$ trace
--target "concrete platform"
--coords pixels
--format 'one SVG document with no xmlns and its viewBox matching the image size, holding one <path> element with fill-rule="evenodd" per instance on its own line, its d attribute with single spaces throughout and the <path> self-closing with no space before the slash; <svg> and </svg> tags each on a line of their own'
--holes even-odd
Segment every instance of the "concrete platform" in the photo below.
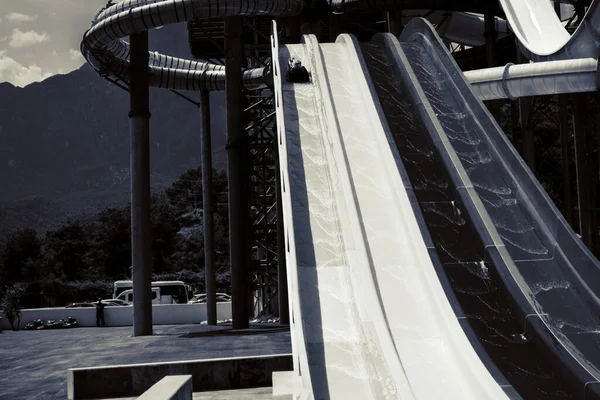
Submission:
<svg viewBox="0 0 600 400">
<path fill-rule="evenodd" d="M 100 397 L 111 398 L 126 396 L 139 396 L 152 388 L 167 376 L 191 376 L 191 382 L 190 393 L 222 390 L 245 389 L 273 386 L 272 376 L 274 372 L 293 371 L 292 353 L 287 354 L 193 360 L 108 366 L 98 366 L 86 368 L 77 368 L 69 369 L 67 373 L 67 386 L 68 400 L 93 400 Z"/>
<path fill-rule="evenodd" d="M 272 394 L 272 387 L 265 387 L 263 388 L 246 389 L 204 392 L 193 393 L 193 400 L 258 400 L 273 399 Z M 110 399 L 113 400 L 136 400 L 138 397 L 123 397 L 125 398 Z M 278 400 L 285 399 L 282 397 L 277 397 Z"/>
<path fill-rule="evenodd" d="M 230 333 L 231 324 L 214 327 L 198 325 L 156 326 L 154 336 L 133 338 L 131 327 L 95 328 L 78 328 L 67 330 L 19 331 L 5 331 L 0 334 L 0 400 L 25 399 L 42 400 L 67 398 L 67 369 L 109 365 L 233 357 L 279 354 L 291 352 L 290 335 L 288 330 L 275 331 L 266 328 L 280 327 L 274 324 L 261 324 L 253 325 L 254 330 L 261 330 L 250 335 L 243 332 L 235 334 Z"/>
</svg>

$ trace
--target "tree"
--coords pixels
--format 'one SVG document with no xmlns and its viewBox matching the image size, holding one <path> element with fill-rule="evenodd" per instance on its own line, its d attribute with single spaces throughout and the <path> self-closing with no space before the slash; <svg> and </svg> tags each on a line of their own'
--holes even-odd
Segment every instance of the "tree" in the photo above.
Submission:
<svg viewBox="0 0 600 400">
<path fill-rule="evenodd" d="M 12 330 L 14 331 L 19 329 L 21 318 L 21 298 L 25 292 L 25 285 L 22 283 L 16 283 L 10 287 L 6 290 L 2 304 L 3 313 L 9 322 Z"/>
<path fill-rule="evenodd" d="M 169 272 L 173 266 L 171 258 L 177 247 L 177 234 L 179 230 L 179 224 L 175 215 L 175 211 L 164 194 L 161 194 L 153 196 L 151 206 L 151 234 L 153 258 L 153 272 L 158 273 Z"/>
<path fill-rule="evenodd" d="M 38 263 L 41 258 L 41 243 L 36 232 L 32 229 L 23 229 L 8 236 L 0 257 L 0 281 L 4 285 L 8 286 L 14 283 L 25 280 L 24 274 L 26 267 Z M 29 280 L 33 276 L 27 276 Z"/>
<path fill-rule="evenodd" d="M 131 265 L 131 208 L 129 204 L 127 207 L 107 209 L 101 212 L 95 225 L 93 237 L 93 244 L 91 250 L 95 254 L 89 254 L 88 259 L 95 264 L 95 268 L 101 269 L 106 277 L 113 279 L 118 279 L 129 278 L 129 268 Z"/>
<path fill-rule="evenodd" d="M 47 268 L 47 272 L 53 272 L 56 277 L 71 281 L 83 278 L 86 267 L 84 259 L 86 253 L 90 250 L 91 244 L 88 237 L 88 233 L 84 229 L 83 224 L 78 220 L 62 227 L 54 231 L 47 232 L 43 247 Z"/>
</svg>

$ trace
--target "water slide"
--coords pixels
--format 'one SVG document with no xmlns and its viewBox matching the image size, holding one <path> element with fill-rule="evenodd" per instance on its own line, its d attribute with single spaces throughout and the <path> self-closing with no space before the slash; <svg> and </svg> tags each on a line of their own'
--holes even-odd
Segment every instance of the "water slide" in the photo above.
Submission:
<svg viewBox="0 0 600 400">
<path fill-rule="evenodd" d="M 569 33 L 556 13 L 554 2 L 547 0 L 498 0 L 507 20 L 496 18 L 495 27 L 499 38 L 505 36 L 509 31 L 514 33 L 518 40 L 523 54 L 528 58 L 534 61 L 543 61 L 564 60 L 584 58 L 593 58 L 597 59 L 600 54 L 600 9 L 598 0 L 593 0 L 587 10 L 583 19 L 573 35 Z M 437 27 L 438 34 L 450 41 L 471 46 L 477 46 L 485 44 L 484 31 L 484 20 L 482 15 L 457 11 L 449 12 L 440 11 L 432 12 L 426 12 L 415 10 L 408 10 L 404 13 L 409 17 L 420 14 L 426 16 L 428 20 Z M 510 31 L 506 25 L 508 21 Z"/>
<path fill-rule="evenodd" d="M 392 97 L 395 101 L 382 102 L 388 121 L 396 121 L 401 112 L 397 99 L 406 99 L 419 119 L 421 131 L 408 136 L 402 123 L 390 124 L 397 145 L 414 187 L 422 187 L 415 193 L 439 255 L 441 267 L 450 281 L 454 294 L 478 340 L 484 351 L 519 393 L 526 398 L 600 398 L 600 354 L 598 350 L 600 326 L 599 280 L 600 264 L 571 229 L 484 106 L 472 92 L 465 78 L 430 24 L 421 18 L 408 24 L 398 44 L 390 45 L 394 38 L 379 39 L 379 47 L 369 53 L 382 55 L 367 57 L 370 72 L 380 97 Z M 376 72 L 390 69 L 396 73 Z"/>
<path fill-rule="evenodd" d="M 283 189 L 294 360 L 301 384 L 297 394 L 304 398 L 474 398 L 599 398 L 598 369 L 598 262 L 574 234 L 473 92 L 428 23 L 418 20 L 410 24 L 400 42 L 388 35 L 359 47 L 351 37 L 342 35 L 335 43 L 319 44 L 309 35 L 301 45 L 274 46 L 273 69 L 256 68 L 244 71 L 244 85 L 251 90 L 275 82 Z M 129 70 L 127 34 L 190 19 L 259 14 L 293 15 L 302 9 L 301 1 L 230 2 L 225 8 L 205 0 L 127 0 L 99 13 L 81 43 L 82 54 L 102 74 L 128 80 Z M 185 60 L 149 52 L 150 86 L 191 90 L 224 90 L 225 68 L 202 61 Z M 311 74 L 311 82 L 291 84 L 284 80 L 288 58 L 293 55 L 301 59 Z M 376 70 L 385 64 L 392 73 Z"/>
<path fill-rule="evenodd" d="M 508 21 L 520 44 L 522 51 L 527 58 L 536 61 L 544 61 L 586 58 L 591 57 L 597 59 L 599 54 L 600 24 L 600 9 L 598 0 L 592 0 L 582 21 L 572 37 L 567 31 L 556 14 L 553 3 L 547 0 L 499 0 Z"/>
<path fill-rule="evenodd" d="M 303 374 L 304 388 L 316 398 L 490 399 L 506 397 L 473 349 L 452 309 L 434 269 L 409 197 L 399 156 L 392 145 L 393 141 L 356 40 L 348 35 L 341 35 L 335 43 L 319 44 L 313 35 L 304 36 L 303 44 L 274 47 L 274 64 L 281 170 L 283 186 L 288 274 L 290 281 L 293 347 L 299 371 L 310 371 Z M 311 83 L 288 83 L 285 78 L 288 60 L 292 57 L 303 61 L 311 75 Z"/>
</svg>

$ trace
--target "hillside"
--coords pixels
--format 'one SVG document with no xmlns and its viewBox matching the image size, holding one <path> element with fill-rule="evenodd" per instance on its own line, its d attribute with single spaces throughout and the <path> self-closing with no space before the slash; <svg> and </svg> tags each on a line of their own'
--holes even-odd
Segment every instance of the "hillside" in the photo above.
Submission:
<svg viewBox="0 0 600 400">
<path fill-rule="evenodd" d="M 87 64 L 67 75 L 58 75 L 22 88 L 15 87 L 8 82 L 0 83 L 0 161 L 0 232 L 26 227 L 41 230 L 58 226 L 66 220 L 75 216 L 126 203 L 129 197 L 129 100 L 126 92 L 99 77 Z M 152 185 L 154 189 L 167 187 L 183 172 L 200 164 L 200 116 L 196 107 L 166 90 L 151 89 L 151 157 Z M 179 56 L 190 57 L 185 26 L 180 24 L 153 32 L 150 37 L 150 48 Z M 214 162 L 217 169 L 224 169 L 225 113 L 224 94 L 218 93 L 212 97 Z M 197 93 L 187 93 L 197 99 Z"/>
</svg>

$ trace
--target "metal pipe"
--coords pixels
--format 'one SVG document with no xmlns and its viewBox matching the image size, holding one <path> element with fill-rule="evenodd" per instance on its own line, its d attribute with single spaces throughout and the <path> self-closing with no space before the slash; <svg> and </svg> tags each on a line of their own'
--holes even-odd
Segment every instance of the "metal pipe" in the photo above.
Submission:
<svg viewBox="0 0 600 400">
<path fill-rule="evenodd" d="M 588 92 L 597 91 L 597 78 L 598 60 L 591 58 L 582 59 L 519 64 L 520 65 L 508 64 L 503 67 L 490 68 L 465 72 L 465 77 L 469 81 L 474 92 L 481 100 L 490 100 L 507 98 L 512 99 L 528 96 Z"/>
<path fill-rule="evenodd" d="M 204 253 L 205 263 L 205 283 L 207 314 L 207 325 L 217 325 L 216 294 L 216 276 L 214 254 L 213 195 L 212 159 L 211 129 L 210 106 L 210 96 L 208 91 L 202 91 L 200 101 L 202 123 L 201 140 L 202 164 L 202 188 L 203 210 Z"/>
<path fill-rule="evenodd" d="M 232 313 L 234 329 L 244 329 L 249 327 L 248 294 L 248 281 L 250 277 L 251 261 L 249 234 L 249 194 L 248 159 L 249 155 L 248 140 L 244 127 L 244 110 L 242 86 L 243 49 L 242 30 L 242 17 L 227 17 L 225 21 L 226 90 L 227 114 L 227 154 L 229 193 L 229 228 L 230 258 L 232 293 Z"/>
<path fill-rule="evenodd" d="M 130 35 L 131 47 L 131 65 L 130 100 L 131 160 L 131 234 L 133 289 L 133 314 L 134 336 L 152 335 L 152 304 L 151 279 L 152 259 L 150 231 L 151 227 L 150 214 L 150 186 L 149 111 L 148 62 L 148 32 L 143 32 Z"/>
</svg>

